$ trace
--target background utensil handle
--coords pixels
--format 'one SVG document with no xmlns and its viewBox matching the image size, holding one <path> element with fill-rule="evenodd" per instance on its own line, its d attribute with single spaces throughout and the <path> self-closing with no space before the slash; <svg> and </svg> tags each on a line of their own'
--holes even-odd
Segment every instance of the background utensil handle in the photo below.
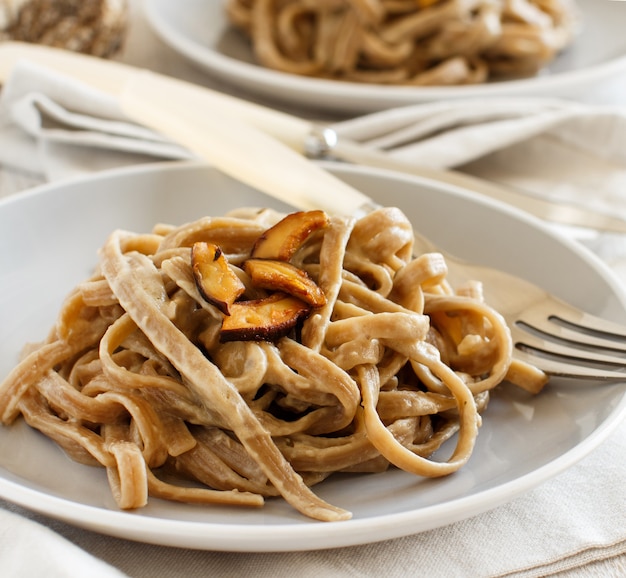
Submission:
<svg viewBox="0 0 626 578">
<path fill-rule="evenodd" d="M 120 104 L 124 113 L 137 122 L 149 127 L 185 147 L 220 170 L 236 179 L 294 206 L 303 209 L 321 209 L 334 214 L 352 215 L 373 204 L 371 199 L 267 134 L 219 108 L 208 108 L 199 114 L 197 107 L 184 107 L 184 101 L 177 101 L 175 90 L 157 81 L 150 74 L 130 76 L 119 96 Z"/>
</svg>

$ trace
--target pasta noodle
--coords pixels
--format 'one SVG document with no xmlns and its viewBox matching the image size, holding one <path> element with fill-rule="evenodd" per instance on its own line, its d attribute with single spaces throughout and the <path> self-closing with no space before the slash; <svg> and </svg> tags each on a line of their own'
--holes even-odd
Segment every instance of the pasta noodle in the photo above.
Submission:
<svg viewBox="0 0 626 578">
<path fill-rule="evenodd" d="M 480 83 L 494 78 L 527 76 L 535 74 L 571 43 L 576 33 L 579 17 L 573 0 L 227 0 L 226 9 L 229 20 L 250 39 L 255 57 L 262 66 L 294 74 L 369 83 L 415 85 L 455 85 Z"/>
<path fill-rule="evenodd" d="M 206 217 L 179 227 L 158 224 L 148 235 L 114 230 L 102 248 L 97 271 L 69 294 L 45 342 L 27 348 L 22 359 L 0 386 L 0 417 L 6 426 L 20 417 L 51 438 L 76 461 L 105 468 L 113 496 L 121 509 L 144 507 L 150 496 L 191 503 L 261 506 L 266 498 L 281 496 L 303 514 L 322 521 L 345 520 L 350 513 L 319 498 L 311 488 L 334 473 L 380 472 L 394 466 L 420 476 L 439 477 L 460 469 L 470 458 L 491 390 L 506 379 L 537 392 L 546 380 L 542 373 L 513 361 L 510 333 L 501 316 L 484 303 L 477 283 L 453 291 L 446 280 L 446 263 L 440 254 L 413 255 L 413 230 L 400 210 L 386 207 L 357 220 L 324 215 L 321 211 L 284 216 L 267 209 L 242 209 L 221 217 Z M 263 252 L 273 251 L 322 290 L 325 301 L 309 308 L 306 320 L 284 328 L 273 318 L 283 311 L 271 308 L 272 325 L 260 339 L 245 332 L 224 336 L 222 325 L 227 316 L 236 318 L 236 307 L 255 309 L 276 296 L 291 304 L 281 265 L 273 287 L 260 284 L 248 264 Z M 211 267 L 223 258 L 227 266 L 220 274 L 233 275 L 242 282 L 243 292 L 224 314 L 197 274 L 198 245 L 219 247 L 207 263 Z M 432 456 L 446 441 L 456 438 L 449 458 Z M 292 235 L 276 236 L 284 223 L 290 223 Z"/>
</svg>

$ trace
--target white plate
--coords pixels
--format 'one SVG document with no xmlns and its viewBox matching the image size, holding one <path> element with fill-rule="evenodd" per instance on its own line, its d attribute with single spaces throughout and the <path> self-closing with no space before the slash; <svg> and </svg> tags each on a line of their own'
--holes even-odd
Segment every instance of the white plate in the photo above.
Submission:
<svg viewBox="0 0 626 578">
<path fill-rule="evenodd" d="M 146 14 L 150 23 L 162 39 L 175 50 L 213 75 L 253 94 L 285 102 L 350 113 L 365 112 L 420 102 L 444 99 L 495 96 L 548 96 L 572 98 L 584 95 L 601 81 L 609 80 L 626 68 L 626 37 L 623 33 L 623 24 L 626 18 L 626 3 L 609 0 L 577 0 L 584 19 L 584 28 L 574 44 L 536 77 L 471 86 L 451 87 L 407 87 L 352 83 L 303 77 L 266 69 L 254 64 L 249 43 L 226 22 L 221 0 L 144 0 Z"/>
<path fill-rule="evenodd" d="M 49 440 L 20 422 L 9 428 L 0 427 L 0 496 L 26 507 L 102 533 L 164 545 L 236 551 L 283 551 L 328 548 L 366 543 L 411 534 L 448 524 L 500 505 L 571 466 L 602 442 L 626 412 L 626 391 L 622 385 L 588 386 L 569 389 L 554 386 L 534 399 L 507 386 L 495 393 L 486 413 L 473 457 L 463 470 L 449 477 L 435 480 L 422 479 L 400 471 L 330 479 L 315 489 L 323 498 L 354 513 L 352 521 L 322 524 L 303 517 L 282 500 L 269 500 L 262 510 L 184 505 L 153 499 L 145 509 L 130 513 L 116 510 L 103 470 L 73 463 Z M 147 232 L 157 222 L 180 223 L 242 205 L 283 207 L 272 200 L 200 164 L 169 164 L 115 172 L 45 187 L 0 202 L 0 379 L 10 371 L 24 342 L 43 338 L 54 320 L 63 295 L 89 274 L 96 261 L 96 250 L 115 227 Z M 540 283 L 561 296 L 596 313 L 626 321 L 625 300 L 612 276 L 587 252 L 551 234 L 536 221 L 488 201 L 476 201 L 464 192 L 423 180 L 338 165 L 336 173 L 381 202 L 402 207 L 416 227 L 445 248 L 467 258 L 502 266 Z"/>
</svg>

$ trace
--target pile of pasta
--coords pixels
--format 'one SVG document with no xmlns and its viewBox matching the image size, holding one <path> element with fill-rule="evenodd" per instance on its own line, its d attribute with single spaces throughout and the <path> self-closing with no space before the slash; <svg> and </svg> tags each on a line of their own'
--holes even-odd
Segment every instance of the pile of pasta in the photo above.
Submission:
<svg viewBox="0 0 626 578">
<path fill-rule="evenodd" d="M 311 488 L 334 473 L 382 472 L 393 466 L 419 476 L 438 477 L 457 471 L 470 458 L 491 390 L 505 380 L 537 393 L 546 381 L 546 375 L 513 359 L 510 333 L 502 317 L 484 302 L 478 282 L 451 290 L 445 260 L 438 252 L 413 256 L 414 231 L 402 211 L 384 207 L 358 219 L 306 212 L 283 215 L 267 209 L 240 209 L 224 216 L 204 217 L 182 226 L 158 225 L 148 234 L 114 231 L 102 246 L 96 271 L 67 296 L 53 328 L 43 343 L 29 346 L 18 364 L 0 386 L 0 417 L 7 426 L 20 417 L 51 438 L 75 461 L 105 468 L 113 496 L 121 509 L 141 508 L 152 497 L 191 503 L 261 506 L 266 498 L 281 496 L 301 513 L 324 522 L 347 519 L 351 513 L 318 497 Z M 283 324 L 262 306 L 277 296 L 300 303 L 307 291 L 293 290 L 277 272 L 266 285 L 247 266 L 255 255 L 260 263 L 291 271 L 309 287 L 319 288 L 323 299 L 302 306 L 296 324 Z M 220 263 L 223 279 L 233 279 L 243 287 L 224 304 L 206 297 L 199 269 Z M 241 324 L 264 325 L 260 334 L 247 326 L 225 331 L 235 308 L 266 313 L 243 315 Z M 205 247 L 219 248 L 202 261 Z M 450 447 L 433 454 L 449 439 Z"/>
<path fill-rule="evenodd" d="M 262 66 L 293 74 L 376 84 L 429 85 L 456 85 L 481 83 L 493 78 L 533 76 L 572 42 L 579 27 L 580 16 L 573 0 L 227 0 L 226 9 L 229 20 L 250 39 L 255 57 Z"/>
</svg>

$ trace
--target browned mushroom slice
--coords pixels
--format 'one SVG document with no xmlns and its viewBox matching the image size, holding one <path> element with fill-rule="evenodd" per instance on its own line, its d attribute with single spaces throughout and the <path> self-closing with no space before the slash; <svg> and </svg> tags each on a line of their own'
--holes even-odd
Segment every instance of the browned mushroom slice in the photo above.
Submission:
<svg viewBox="0 0 626 578">
<path fill-rule="evenodd" d="M 322 307 L 326 302 L 325 296 L 320 288 L 306 272 L 287 262 L 265 259 L 249 259 L 244 264 L 244 268 L 255 286 L 260 288 L 287 293 L 304 301 L 313 307 Z"/>
<path fill-rule="evenodd" d="M 252 250 L 251 257 L 287 261 L 291 258 L 313 232 L 327 226 L 328 220 L 326 213 L 320 210 L 297 212 L 289 214 L 262 234 L 256 242 Z"/>
<path fill-rule="evenodd" d="M 256 300 L 242 301 L 232 304 L 230 316 L 224 318 L 220 338 L 222 342 L 242 340 L 270 341 L 286 335 L 291 329 L 295 327 L 299 320 L 306 317 L 310 311 L 310 306 L 299 299 L 283 293 L 274 293 L 267 298 Z"/>
<path fill-rule="evenodd" d="M 244 284 L 230 267 L 226 258 L 221 250 L 217 245 L 207 242 L 195 242 L 191 250 L 191 261 L 194 278 L 199 291 L 204 298 L 226 315 L 230 315 L 231 306 L 246 290 Z"/>
</svg>

